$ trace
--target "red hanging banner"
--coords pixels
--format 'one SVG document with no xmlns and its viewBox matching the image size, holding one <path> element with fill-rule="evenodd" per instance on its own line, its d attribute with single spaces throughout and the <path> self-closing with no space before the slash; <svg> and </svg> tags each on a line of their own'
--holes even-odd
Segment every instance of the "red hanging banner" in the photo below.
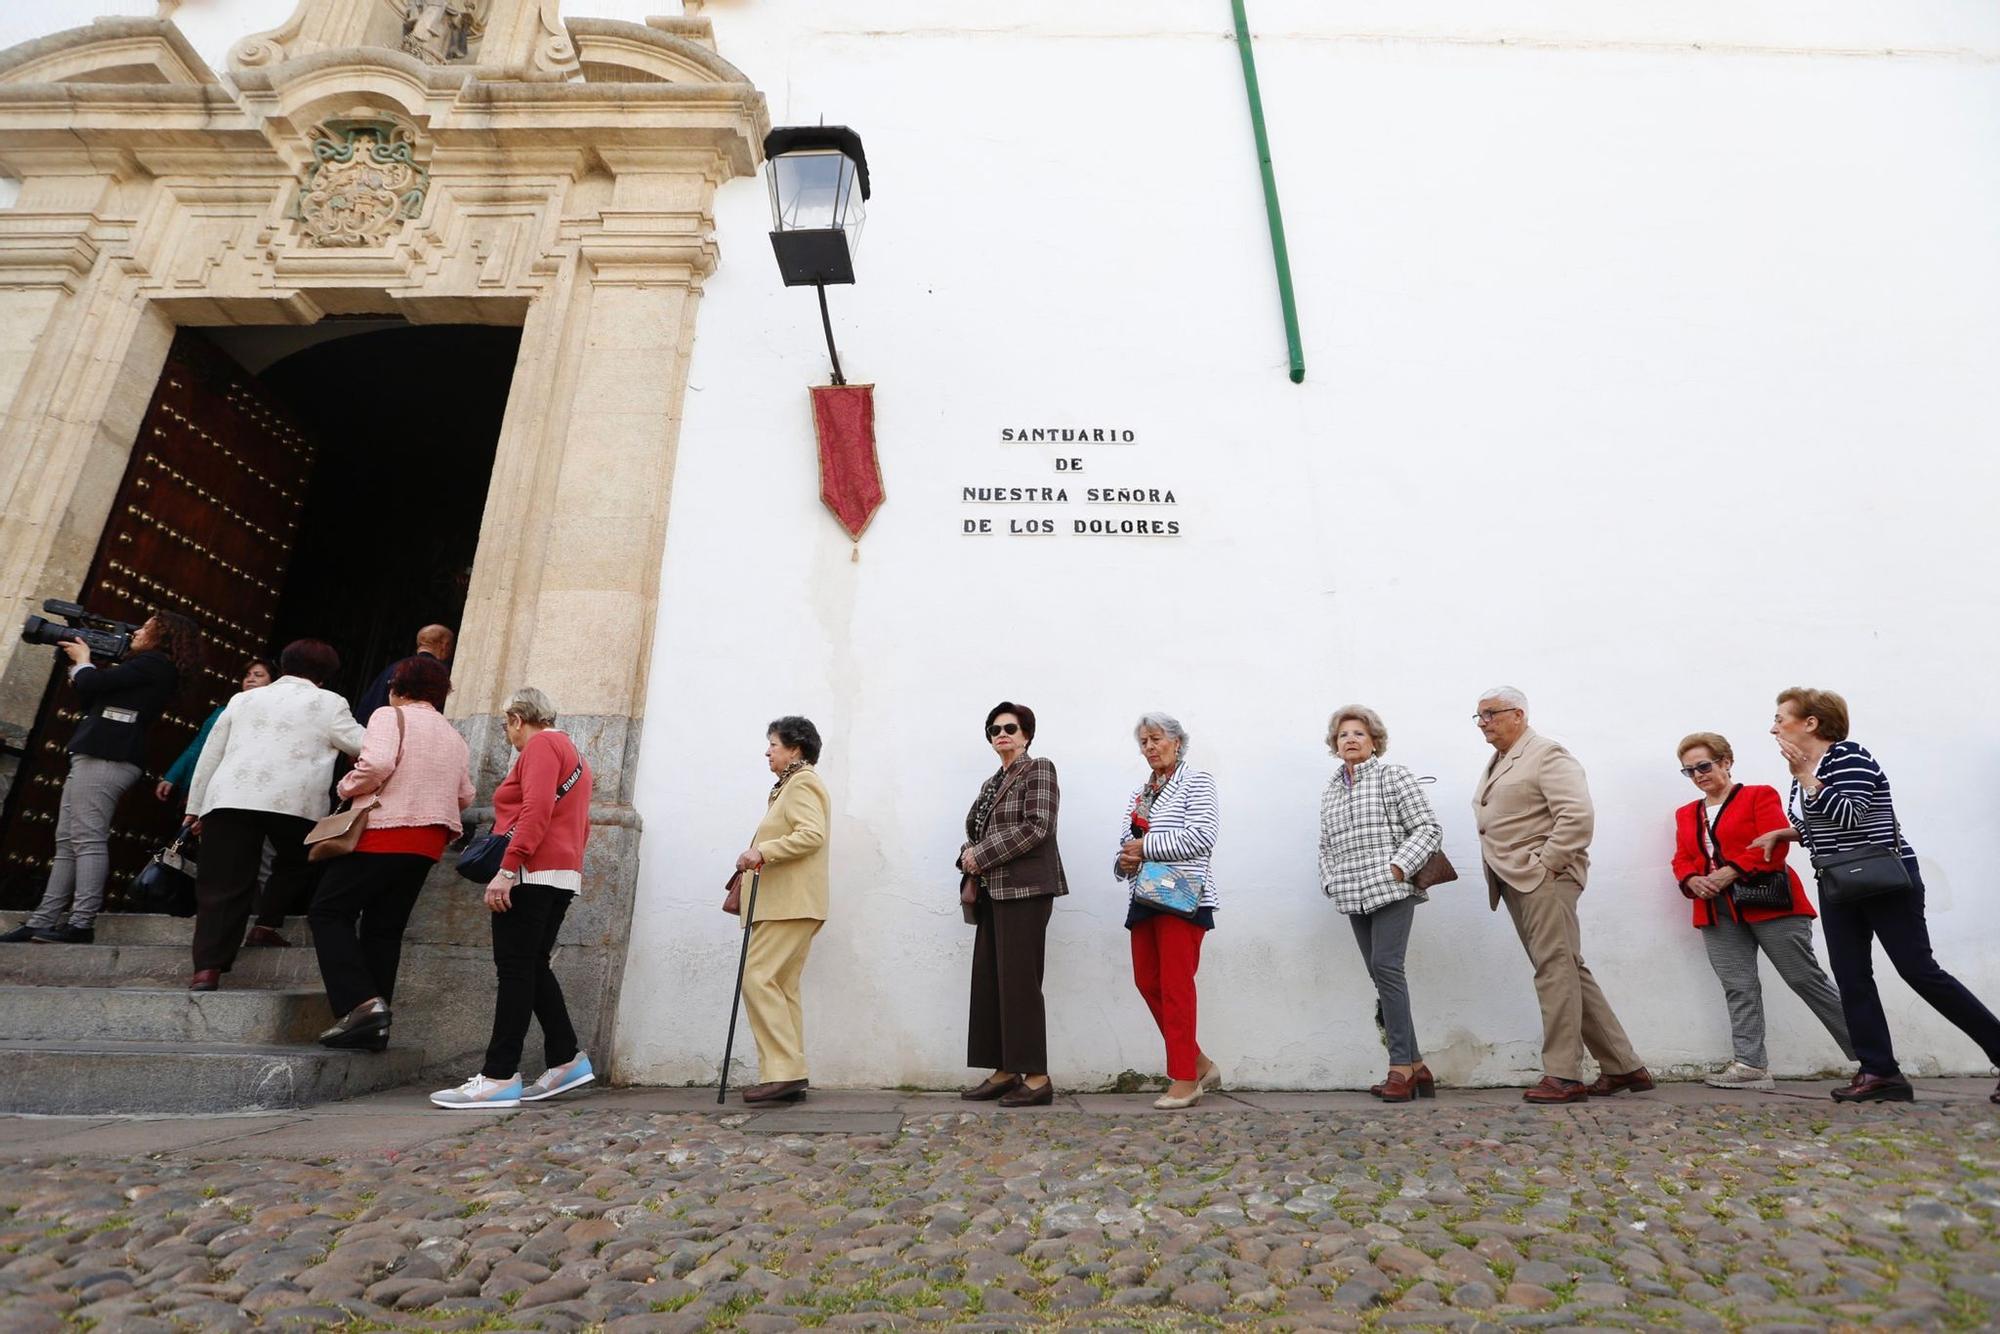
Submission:
<svg viewBox="0 0 2000 1334">
<path fill-rule="evenodd" d="M 823 502 L 857 542 L 886 497 L 875 447 L 873 385 L 811 386 L 813 417 L 818 440 Z"/>
</svg>

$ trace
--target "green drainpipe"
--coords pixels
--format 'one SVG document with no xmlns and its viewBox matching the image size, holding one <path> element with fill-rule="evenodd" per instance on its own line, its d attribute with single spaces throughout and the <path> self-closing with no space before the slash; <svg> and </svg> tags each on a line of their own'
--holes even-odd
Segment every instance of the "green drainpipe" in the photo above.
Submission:
<svg viewBox="0 0 2000 1334">
<path fill-rule="evenodd" d="M 1289 355 L 1291 382 L 1300 384 L 1306 375 L 1287 247 L 1255 65 L 1244 0 L 1232 0 L 1236 38 L 1240 54 L 1259 162 Z"/>
</svg>

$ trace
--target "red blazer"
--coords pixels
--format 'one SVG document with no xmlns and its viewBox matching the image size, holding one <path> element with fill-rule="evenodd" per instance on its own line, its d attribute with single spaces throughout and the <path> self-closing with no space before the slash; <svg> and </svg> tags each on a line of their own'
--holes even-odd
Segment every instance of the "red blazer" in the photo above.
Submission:
<svg viewBox="0 0 2000 1334">
<path fill-rule="evenodd" d="M 1737 909 L 1727 893 L 1706 901 L 1695 896 L 1686 884 L 1691 877 L 1708 873 L 1716 865 L 1708 856 L 1700 830 L 1705 797 L 1676 811 L 1676 847 L 1672 871 L 1683 894 L 1693 902 L 1693 923 L 1697 928 L 1716 924 L 1716 904 L 1725 904 L 1732 917 L 1752 923 L 1794 915 L 1817 916 L 1798 874 L 1785 864 L 1788 843 L 1780 842 L 1768 857 L 1747 847 L 1752 839 L 1773 830 L 1790 827 L 1778 791 L 1767 785 L 1736 785 L 1719 810 L 1715 834 L 1723 862 L 1743 875 L 1783 868 L 1791 887 L 1792 903 L 1789 909 Z"/>
</svg>

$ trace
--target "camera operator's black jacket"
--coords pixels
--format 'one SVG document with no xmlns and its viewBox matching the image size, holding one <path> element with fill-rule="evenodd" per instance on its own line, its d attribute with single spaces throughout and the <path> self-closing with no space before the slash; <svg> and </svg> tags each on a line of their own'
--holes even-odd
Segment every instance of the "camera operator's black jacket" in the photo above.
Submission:
<svg viewBox="0 0 2000 1334">
<path fill-rule="evenodd" d="M 68 753 L 144 765 L 146 733 L 173 697 L 179 683 L 179 670 L 166 654 L 147 649 L 112 667 L 94 667 L 76 674 L 71 684 L 86 705 L 86 714 L 67 745 Z"/>
</svg>

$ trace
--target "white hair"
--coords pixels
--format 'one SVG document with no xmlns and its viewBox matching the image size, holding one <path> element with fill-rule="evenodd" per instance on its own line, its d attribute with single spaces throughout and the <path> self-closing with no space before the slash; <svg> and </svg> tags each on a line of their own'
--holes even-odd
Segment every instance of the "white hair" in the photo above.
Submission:
<svg viewBox="0 0 2000 1334">
<path fill-rule="evenodd" d="M 1479 697 L 1480 702 L 1491 700 L 1500 702 L 1504 707 L 1521 709 L 1525 714 L 1528 707 L 1528 700 L 1525 694 L 1517 688 L 1502 685 L 1491 688 L 1483 692 Z"/>
<path fill-rule="evenodd" d="M 503 710 L 503 716 L 512 716 L 531 726 L 553 726 L 557 719 L 556 707 L 545 693 L 533 687 L 522 687 L 512 694 Z"/>
<path fill-rule="evenodd" d="M 1142 715 L 1135 726 L 1134 732 L 1135 740 L 1148 730 L 1154 730 L 1177 742 L 1184 756 L 1190 745 L 1188 734 L 1180 722 L 1174 717 L 1163 712 L 1151 711 Z"/>
</svg>

